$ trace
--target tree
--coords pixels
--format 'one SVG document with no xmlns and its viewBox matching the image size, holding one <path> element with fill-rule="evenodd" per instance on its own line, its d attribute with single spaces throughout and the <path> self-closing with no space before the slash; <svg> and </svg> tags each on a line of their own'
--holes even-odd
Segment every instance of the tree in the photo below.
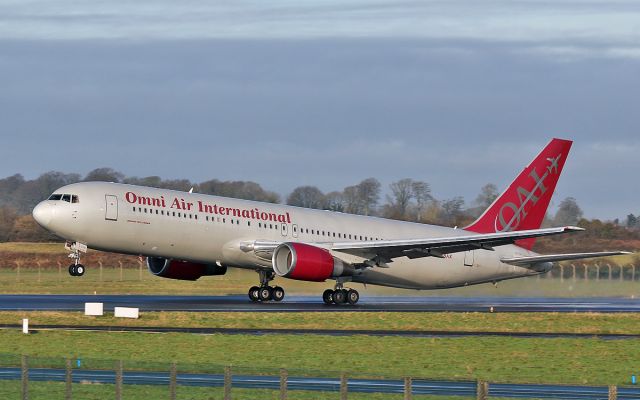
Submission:
<svg viewBox="0 0 640 400">
<path fill-rule="evenodd" d="M 84 179 L 84 181 L 94 181 L 113 182 L 120 183 L 124 178 L 124 174 L 123 174 L 110 168 L 104 167 L 95 169 L 89 172 Z"/>
<path fill-rule="evenodd" d="M 16 210 L 10 207 L 6 206 L 2 206 L 0 209 L 0 242 L 4 242 L 9 241 L 17 215 Z"/>
<path fill-rule="evenodd" d="M 412 194 L 416 202 L 416 207 L 417 221 L 421 222 L 423 212 L 428 201 L 433 201 L 430 187 L 428 183 L 420 181 L 412 181 Z"/>
<path fill-rule="evenodd" d="M 325 195 L 326 209 L 333 211 L 342 212 L 344 211 L 344 203 L 343 194 L 338 191 L 334 191 Z"/>
<path fill-rule="evenodd" d="M 445 200 L 441 202 L 441 207 L 443 215 L 443 220 L 445 224 L 452 225 L 457 225 L 459 218 L 463 215 L 464 199 L 458 196 L 451 199 Z"/>
<path fill-rule="evenodd" d="M 626 224 L 627 228 L 632 229 L 638 226 L 638 217 L 631 213 L 632 214 L 627 215 L 626 222 Z"/>
<path fill-rule="evenodd" d="M 488 183 L 481 188 L 480 192 L 476 198 L 474 202 L 477 206 L 483 210 L 487 209 L 499 195 L 498 191 L 497 186 L 491 183 Z"/>
<path fill-rule="evenodd" d="M 379 200 L 381 185 L 377 179 L 373 178 L 367 178 L 359 183 L 357 186 L 357 193 L 359 200 L 362 214 L 367 215 L 371 215 L 373 210 L 375 209 Z"/>
<path fill-rule="evenodd" d="M 390 184 L 390 188 L 392 193 L 392 197 L 388 197 L 388 211 L 391 211 L 389 216 L 402 219 L 406 219 L 407 210 L 413 197 L 413 182 L 411 179 L 405 178 Z"/>
<path fill-rule="evenodd" d="M 280 199 L 279 195 L 273 192 L 264 190 L 259 184 L 249 181 L 220 181 L 215 179 L 196 184 L 194 190 L 199 193 L 209 194 L 227 197 L 238 198 L 248 200 L 260 201 L 274 203 L 278 203 Z"/>
<path fill-rule="evenodd" d="M 325 209 L 326 200 L 324 195 L 316 186 L 301 186 L 294 189 L 292 193 L 287 198 L 287 204 L 290 205 L 308 208 L 321 209 Z"/>
<path fill-rule="evenodd" d="M 578 205 L 575 198 L 571 197 L 566 197 L 560 204 L 557 212 L 554 219 L 555 226 L 566 226 L 577 225 L 578 221 L 582 220 L 583 213 L 581 209 Z"/>
</svg>

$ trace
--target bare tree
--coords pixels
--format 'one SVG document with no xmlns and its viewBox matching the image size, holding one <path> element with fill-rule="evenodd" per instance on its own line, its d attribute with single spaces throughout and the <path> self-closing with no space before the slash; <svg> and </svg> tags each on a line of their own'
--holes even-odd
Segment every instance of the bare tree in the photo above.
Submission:
<svg viewBox="0 0 640 400">
<path fill-rule="evenodd" d="M 496 184 L 488 183 L 481 188 L 480 192 L 476 198 L 474 202 L 478 207 L 482 208 L 482 210 L 487 209 L 499 195 L 498 190 Z"/>
<path fill-rule="evenodd" d="M 392 193 L 392 197 L 388 197 L 388 206 L 391 216 L 402 219 L 406 218 L 407 210 L 413 197 L 413 186 L 412 188 L 413 180 L 406 178 L 389 184 Z"/>
<path fill-rule="evenodd" d="M 581 209 L 578 205 L 575 198 L 571 197 L 566 197 L 560 204 L 557 212 L 554 219 L 554 223 L 558 226 L 576 225 L 583 215 L 583 213 Z"/>
<path fill-rule="evenodd" d="M 325 203 L 326 209 L 333 211 L 344 212 L 344 198 L 343 193 L 338 191 L 334 191 L 329 193 L 325 197 Z"/>
<path fill-rule="evenodd" d="M 375 209 L 379 200 L 381 184 L 377 179 L 373 178 L 367 178 L 359 183 L 357 186 L 357 193 L 361 207 L 362 214 L 367 215 L 371 215 L 373 210 Z"/>
<path fill-rule="evenodd" d="M 362 214 L 361 207 L 361 203 L 359 198 L 358 187 L 356 186 L 348 186 L 343 191 L 343 198 L 344 212 L 352 214 Z"/>
<path fill-rule="evenodd" d="M 317 187 L 313 186 L 302 186 L 294 189 L 292 193 L 287 197 L 287 204 L 297 206 L 309 208 L 321 209 L 325 208 L 326 203 L 324 194 Z"/>
<path fill-rule="evenodd" d="M 462 216 L 463 212 L 464 203 L 464 199 L 458 196 L 451 199 L 445 200 L 441 202 L 441 207 L 443 215 L 442 219 L 445 224 L 450 225 L 456 225 L 457 220 Z"/>
<path fill-rule="evenodd" d="M 411 185 L 412 187 L 412 195 L 416 202 L 416 207 L 417 221 L 421 222 L 422 217 L 425 207 L 428 202 L 433 200 L 430 187 L 428 183 L 421 181 L 413 181 Z"/>
</svg>

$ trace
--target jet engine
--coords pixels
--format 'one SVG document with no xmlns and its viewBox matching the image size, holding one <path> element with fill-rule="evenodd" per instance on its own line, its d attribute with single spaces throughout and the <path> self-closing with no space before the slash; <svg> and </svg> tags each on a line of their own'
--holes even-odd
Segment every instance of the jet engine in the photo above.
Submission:
<svg viewBox="0 0 640 400">
<path fill-rule="evenodd" d="M 289 242 L 279 245 L 275 250 L 273 254 L 272 261 L 274 271 L 279 276 L 297 280 L 321 282 L 333 277 L 348 276 L 353 275 L 354 269 L 351 265 L 331 255 L 329 251 L 321 248 L 306 244 Z"/>
<path fill-rule="evenodd" d="M 194 281 L 203 276 L 224 275 L 227 270 L 227 266 L 219 266 L 215 264 L 204 264 L 185 261 L 175 260 L 158 257 L 147 257 L 146 263 L 150 272 L 154 275 L 165 278 L 181 280 L 189 280 Z"/>
</svg>

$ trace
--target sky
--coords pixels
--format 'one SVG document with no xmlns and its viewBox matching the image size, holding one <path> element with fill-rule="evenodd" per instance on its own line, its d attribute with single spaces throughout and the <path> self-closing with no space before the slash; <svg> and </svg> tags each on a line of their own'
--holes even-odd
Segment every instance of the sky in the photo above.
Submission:
<svg viewBox="0 0 640 400">
<path fill-rule="evenodd" d="M 247 1 L 152 1 L 4 0 L 0 2 L 0 132 L 4 140 L 0 152 L 0 178 L 19 173 L 30 179 L 51 170 L 84 174 L 97 167 L 111 167 L 129 176 L 159 175 L 165 178 L 252 180 L 284 196 L 299 185 L 315 185 L 325 191 L 339 190 L 369 177 L 376 177 L 385 185 L 405 177 L 429 182 L 436 198 L 464 197 L 470 203 L 487 182 L 504 188 L 553 136 L 576 141 L 553 199 L 555 207 L 564 197 L 575 197 L 588 218 L 614 219 L 640 213 L 638 174 L 640 167 L 640 3 L 635 1 Z"/>
</svg>

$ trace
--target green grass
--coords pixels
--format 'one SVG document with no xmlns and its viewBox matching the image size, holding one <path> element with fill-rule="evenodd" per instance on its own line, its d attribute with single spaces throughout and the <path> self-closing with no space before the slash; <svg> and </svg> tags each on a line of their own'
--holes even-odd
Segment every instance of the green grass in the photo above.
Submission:
<svg viewBox="0 0 640 400">
<path fill-rule="evenodd" d="M 169 392 L 167 386 L 123 385 L 123 399 L 130 400 L 169 399 Z M 73 384 L 72 389 L 73 399 L 94 400 L 101 400 L 107 398 L 113 398 L 115 393 L 115 386 L 106 384 Z M 64 383 L 52 382 L 31 382 L 29 386 L 29 399 L 36 400 L 63 399 L 65 392 Z M 178 386 L 176 393 L 177 399 L 202 400 L 211 400 L 223 398 L 223 388 L 211 388 Z M 256 399 L 275 400 L 280 399 L 280 394 L 278 390 L 258 390 L 240 389 L 234 388 L 231 392 L 233 400 L 252 400 Z M 336 392 L 298 391 L 288 391 L 288 399 L 295 400 L 333 400 L 339 397 Z M 21 383 L 17 381 L 1 381 L 0 388 L 0 398 L 7 399 L 19 398 L 21 391 Z M 403 395 L 359 393 L 349 393 L 348 399 L 363 400 L 403 400 Z M 462 400 L 466 397 L 438 396 L 420 396 L 414 395 L 413 398 L 420 400 L 434 399 L 443 400 Z"/>
<path fill-rule="evenodd" d="M 473 338 L 415 338 L 352 336 L 348 337 L 291 335 L 208 335 L 83 332 L 42 332 L 30 335 L 5 330 L 0 332 L 3 352 L 11 354 L 27 354 L 34 357 L 80 357 L 85 360 L 110 358 L 124 360 L 126 368 L 149 369 L 149 363 L 167 365 L 172 360 L 177 362 L 181 370 L 206 371 L 220 371 L 223 365 L 231 365 L 245 372 L 276 374 L 279 368 L 287 368 L 291 375 L 306 374 L 314 376 L 337 376 L 338 371 L 348 371 L 351 377 L 383 377 L 390 378 L 406 376 L 442 379 L 482 379 L 492 382 L 605 384 L 624 384 L 639 368 L 640 340 L 611 341 L 594 339 L 530 339 L 491 337 Z"/>
<path fill-rule="evenodd" d="M 19 324 L 23 318 L 28 318 L 31 325 L 60 325 L 182 327 L 239 328 L 274 329 L 329 329 L 334 328 L 358 330 L 410 330 L 524 332 L 608 334 L 612 333 L 627 334 L 640 334 L 640 319 L 634 314 L 530 313 L 429 313 L 351 312 L 300 313 L 202 312 L 141 312 L 141 318 L 137 320 L 114 318 L 112 313 L 99 317 L 86 316 L 81 312 L 28 311 L 1 311 L 0 316 L 0 324 Z"/>
</svg>

